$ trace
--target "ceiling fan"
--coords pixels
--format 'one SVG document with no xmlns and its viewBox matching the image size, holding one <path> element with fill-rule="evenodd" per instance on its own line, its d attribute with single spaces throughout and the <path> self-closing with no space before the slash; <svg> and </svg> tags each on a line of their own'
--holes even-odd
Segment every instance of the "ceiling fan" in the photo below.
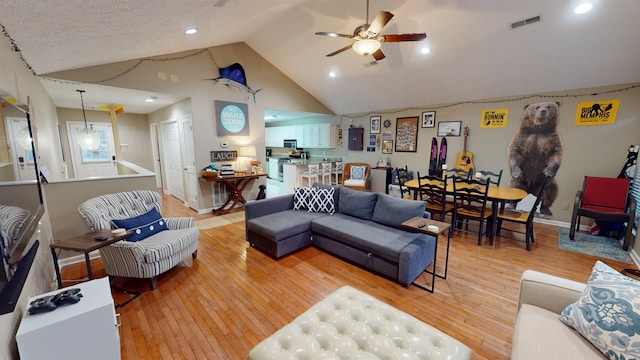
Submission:
<svg viewBox="0 0 640 360">
<path fill-rule="evenodd" d="M 331 32 L 317 32 L 314 34 L 323 36 L 349 38 L 356 41 L 355 42 L 325 56 L 329 57 L 334 56 L 351 48 L 357 53 L 364 56 L 371 55 L 377 60 L 383 60 L 385 56 L 381 49 L 382 42 L 393 42 L 416 41 L 424 40 L 427 37 L 425 33 L 381 35 L 380 33 L 384 27 L 391 19 L 395 15 L 386 11 L 380 11 L 370 25 L 369 22 L 369 0 L 367 0 L 366 17 L 366 24 L 359 26 L 354 30 L 353 35 L 343 34 Z"/>
</svg>

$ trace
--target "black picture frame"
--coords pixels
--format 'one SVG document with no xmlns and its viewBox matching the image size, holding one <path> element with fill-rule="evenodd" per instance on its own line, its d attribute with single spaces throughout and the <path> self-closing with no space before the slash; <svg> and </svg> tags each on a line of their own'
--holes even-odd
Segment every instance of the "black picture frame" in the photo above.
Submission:
<svg viewBox="0 0 640 360">
<path fill-rule="evenodd" d="M 422 128 L 431 128 L 435 127 L 436 119 L 436 111 L 427 111 L 422 113 Z"/>
<path fill-rule="evenodd" d="M 374 116 L 370 117 L 370 134 L 380 134 L 381 130 L 382 123 L 381 122 L 381 116 Z"/>
<path fill-rule="evenodd" d="M 461 134 L 461 121 L 448 121 L 444 122 L 440 122 L 438 123 L 438 127 L 437 136 L 460 136 Z"/>
</svg>

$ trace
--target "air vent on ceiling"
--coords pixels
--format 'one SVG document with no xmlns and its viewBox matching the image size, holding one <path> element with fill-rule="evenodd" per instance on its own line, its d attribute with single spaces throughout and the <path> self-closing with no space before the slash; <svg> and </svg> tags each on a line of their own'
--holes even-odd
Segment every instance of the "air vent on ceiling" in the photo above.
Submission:
<svg viewBox="0 0 640 360">
<path fill-rule="evenodd" d="M 515 29 L 520 27 L 538 22 L 541 20 L 541 15 L 533 17 L 527 19 L 515 22 L 509 25 L 511 29 Z"/>
</svg>

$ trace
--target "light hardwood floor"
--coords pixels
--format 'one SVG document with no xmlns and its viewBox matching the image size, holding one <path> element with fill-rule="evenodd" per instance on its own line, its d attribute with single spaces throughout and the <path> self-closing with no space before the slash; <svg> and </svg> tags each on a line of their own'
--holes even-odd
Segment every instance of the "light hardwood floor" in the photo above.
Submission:
<svg viewBox="0 0 640 360">
<path fill-rule="evenodd" d="M 129 279 L 114 279 L 114 285 L 144 292 L 141 297 L 116 311 L 121 315 L 121 350 L 123 359 L 245 359 L 250 349 L 330 293 L 347 284 L 368 293 L 460 340 L 472 349 L 474 359 L 506 359 L 510 357 L 512 332 L 515 317 L 519 277 L 524 270 L 533 269 L 585 282 L 597 258 L 558 249 L 557 227 L 535 224 L 536 243 L 527 252 L 524 243 L 498 238 L 494 246 L 478 245 L 475 237 L 456 233 L 452 240 L 447 280 L 436 279 L 435 293 L 431 294 L 414 286 L 406 288 L 313 248 L 307 248 L 277 261 L 248 246 L 245 238 L 244 221 L 220 227 L 201 231 L 198 258 L 189 265 L 180 265 L 159 277 L 157 290 L 151 292 L 148 281 Z M 163 216 L 194 216 L 197 221 L 211 215 L 198 215 L 174 198 L 164 196 Z M 63 279 L 86 277 L 83 263 L 63 268 Z M 100 259 L 93 261 L 94 275 L 105 276 Z M 636 267 L 632 264 L 603 260 L 616 269 Z M 116 304 L 125 301 L 129 296 L 113 291 Z M 446 239 L 440 239 L 439 248 L 444 249 Z"/>
</svg>

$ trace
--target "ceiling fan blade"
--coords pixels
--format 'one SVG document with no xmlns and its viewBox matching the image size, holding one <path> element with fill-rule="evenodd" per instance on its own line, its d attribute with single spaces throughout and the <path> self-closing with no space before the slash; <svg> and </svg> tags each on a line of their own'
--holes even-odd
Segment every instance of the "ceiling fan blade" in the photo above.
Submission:
<svg viewBox="0 0 640 360">
<path fill-rule="evenodd" d="M 411 34 L 400 34 L 384 35 L 382 36 L 385 42 L 393 42 L 414 41 L 420 41 L 426 39 L 426 34 L 424 33 L 413 33 Z"/>
<path fill-rule="evenodd" d="M 354 37 L 352 35 L 342 34 L 331 32 L 317 32 L 314 34 L 323 36 L 336 37 L 350 38 Z"/>
<path fill-rule="evenodd" d="M 376 35 L 380 33 L 383 28 L 391 19 L 394 15 L 392 13 L 385 11 L 380 11 L 372 23 L 367 30 L 367 32 L 376 34 Z"/>
<path fill-rule="evenodd" d="M 328 57 L 330 57 L 336 55 L 352 48 L 352 44 L 350 44 L 338 50 L 326 55 Z"/>
<path fill-rule="evenodd" d="M 385 57 L 384 53 L 379 49 L 377 51 L 372 54 L 372 55 L 375 59 L 377 61 L 384 59 Z"/>
</svg>

